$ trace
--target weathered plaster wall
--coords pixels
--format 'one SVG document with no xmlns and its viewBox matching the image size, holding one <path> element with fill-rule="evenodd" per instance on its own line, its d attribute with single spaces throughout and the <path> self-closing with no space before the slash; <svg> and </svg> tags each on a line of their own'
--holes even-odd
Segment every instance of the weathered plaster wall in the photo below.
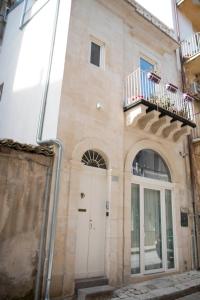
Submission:
<svg viewBox="0 0 200 300">
<path fill-rule="evenodd" d="M 42 155 L 17 151 L 1 145 L 0 148 L 0 197 L 1 201 L 0 218 L 0 300 L 21 299 L 33 299 L 37 269 L 41 228 L 47 220 L 50 184 L 52 168 L 52 158 Z M 43 252 L 43 261 L 44 259 L 44 250 Z"/>
</svg>

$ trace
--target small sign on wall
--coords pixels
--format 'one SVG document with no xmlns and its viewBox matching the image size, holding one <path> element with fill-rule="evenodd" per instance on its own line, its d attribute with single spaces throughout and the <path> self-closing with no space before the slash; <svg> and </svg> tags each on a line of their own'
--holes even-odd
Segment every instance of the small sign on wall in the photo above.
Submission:
<svg viewBox="0 0 200 300">
<path fill-rule="evenodd" d="M 181 226 L 184 227 L 188 227 L 188 210 L 186 209 L 181 209 L 180 213 L 181 215 Z"/>
</svg>

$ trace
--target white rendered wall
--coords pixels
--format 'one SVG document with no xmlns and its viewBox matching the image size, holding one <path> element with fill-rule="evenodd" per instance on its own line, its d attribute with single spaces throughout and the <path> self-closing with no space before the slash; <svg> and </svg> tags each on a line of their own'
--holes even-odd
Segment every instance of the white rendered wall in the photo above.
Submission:
<svg viewBox="0 0 200 300">
<path fill-rule="evenodd" d="M 23 2 L 19 5 L 9 14 L 2 46 L 0 54 L 0 83 L 4 82 L 4 86 L 3 93 L 0 104 L 0 138 L 10 138 L 21 142 L 32 143 L 36 143 L 36 133 L 42 98 L 43 96 L 49 58 L 53 27 L 57 1 L 53 0 L 48 1 L 38 0 L 32 9 L 37 12 L 29 22 L 20 31 L 19 26 L 23 8 Z M 69 22 L 71 5 L 71 0 L 60 0 L 60 8 L 54 53 L 50 81 L 45 121 L 43 138 L 56 138 L 58 116 L 63 74 Z M 42 9 L 36 10 L 36 5 Z"/>
<path fill-rule="evenodd" d="M 178 13 L 179 24 L 180 32 L 180 37 L 181 41 L 185 39 L 187 39 L 191 37 L 194 33 L 193 27 L 191 21 L 184 16 L 179 10 Z"/>
</svg>

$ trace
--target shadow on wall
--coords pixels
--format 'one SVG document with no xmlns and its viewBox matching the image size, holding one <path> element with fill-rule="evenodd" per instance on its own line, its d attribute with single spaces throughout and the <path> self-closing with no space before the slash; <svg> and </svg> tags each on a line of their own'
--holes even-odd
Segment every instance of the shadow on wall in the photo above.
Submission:
<svg viewBox="0 0 200 300">
<path fill-rule="evenodd" d="M 50 186 L 52 171 L 53 157 L 48 155 L 33 153 L 29 153 L 30 149 L 25 146 L 26 151 L 18 151 L 11 148 L 13 147 L 3 146 L 0 141 L 0 197 L 1 201 L 0 220 L 0 300 L 23 299 L 34 299 L 35 282 L 37 271 L 40 238 L 42 225 L 46 231 L 48 216 L 49 200 Z M 45 248 L 44 246 L 42 255 L 44 264 Z M 42 282 L 42 276 L 40 281 Z"/>
</svg>

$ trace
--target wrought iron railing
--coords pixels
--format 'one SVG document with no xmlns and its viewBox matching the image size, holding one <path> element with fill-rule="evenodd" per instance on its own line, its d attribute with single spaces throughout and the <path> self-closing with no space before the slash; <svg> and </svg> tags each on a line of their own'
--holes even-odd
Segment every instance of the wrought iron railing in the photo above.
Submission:
<svg viewBox="0 0 200 300">
<path fill-rule="evenodd" d="M 195 114 L 194 117 L 196 125 L 196 126 L 197 127 L 193 128 L 192 133 L 193 140 L 198 139 L 200 139 L 200 112 L 199 112 Z"/>
<path fill-rule="evenodd" d="M 158 84 L 150 79 L 150 74 L 141 70 L 142 69 L 138 69 L 126 77 L 124 88 L 124 103 L 125 107 L 126 107 L 142 99 L 152 103 L 159 107 L 160 107 L 166 110 L 182 117 L 188 120 L 193 120 L 193 106 L 192 101 L 189 101 L 187 95 L 182 93 L 179 89 L 175 90 L 176 87 L 172 85 L 170 86 L 174 87 L 174 92 L 168 90 L 169 84 L 162 82 L 162 79 Z"/>
<path fill-rule="evenodd" d="M 182 41 L 181 45 L 182 57 L 185 59 L 189 59 L 198 54 L 200 54 L 200 32 L 197 32 L 188 39 Z"/>
<path fill-rule="evenodd" d="M 194 82 L 192 83 L 191 83 L 187 90 L 189 90 L 189 92 L 192 96 L 197 97 L 199 98 L 200 96 L 200 84 L 198 82 Z"/>
</svg>

